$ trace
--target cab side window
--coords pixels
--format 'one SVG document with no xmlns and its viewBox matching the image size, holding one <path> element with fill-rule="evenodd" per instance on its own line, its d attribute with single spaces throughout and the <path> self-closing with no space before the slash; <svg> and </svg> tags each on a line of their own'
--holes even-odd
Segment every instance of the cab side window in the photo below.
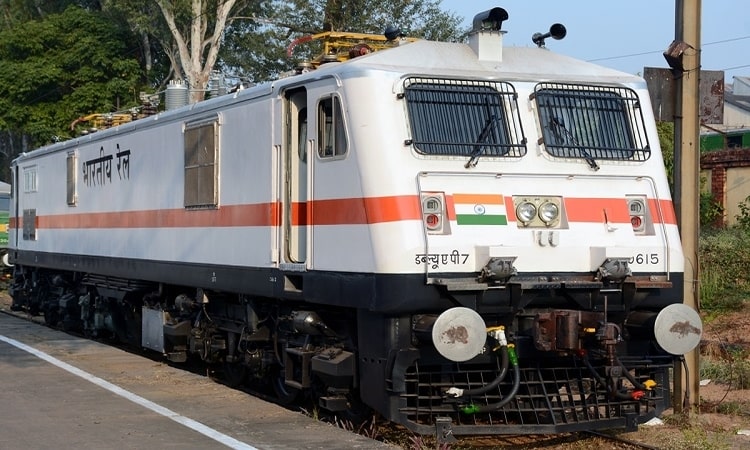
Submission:
<svg viewBox="0 0 750 450">
<path fill-rule="evenodd" d="M 339 97 L 331 96 L 320 100 L 318 108 L 318 153 L 321 158 L 329 158 L 342 157 L 348 152 L 348 142 L 343 117 L 343 111 Z"/>
</svg>

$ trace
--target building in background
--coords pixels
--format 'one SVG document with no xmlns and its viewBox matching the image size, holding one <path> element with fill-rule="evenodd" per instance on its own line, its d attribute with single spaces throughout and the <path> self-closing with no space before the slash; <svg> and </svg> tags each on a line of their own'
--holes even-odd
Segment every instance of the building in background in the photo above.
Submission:
<svg viewBox="0 0 750 450">
<path fill-rule="evenodd" d="M 723 108 L 723 124 L 702 125 L 700 138 L 701 152 L 701 167 L 702 189 L 709 190 L 724 210 L 724 215 L 714 224 L 718 226 L 731 226 L 737 224 L 737 217 L 742 211 L 740 207 L 750 195 L 750 77 L 733 77 L 733 83 L 725 85 Z"/>
</svg>

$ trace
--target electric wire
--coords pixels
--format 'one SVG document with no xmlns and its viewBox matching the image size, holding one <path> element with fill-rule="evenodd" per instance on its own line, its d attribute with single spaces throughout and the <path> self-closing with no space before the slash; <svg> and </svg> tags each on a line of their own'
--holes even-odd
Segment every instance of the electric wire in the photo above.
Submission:
<svg viewBox="0 0 750 450">
<path fill-rule="evenodd" d="M 663 53 L 664 50 L 656 50 L 652 51 L 649 51 L 630 54 L 589 59 L 586 61 L 591 62 L 604 61 L 609 60 L 620 59 L 651 54 Z M 701 44 L 702 47 L 713 45 L 720 44 L 737 41 L 741 40 L 750 39 L 750 35 L 744 36 L 705 43 Z M 729 70 L 728 68 L 723 70 Z M 743 67 L 748 67 L 746 66 L 740 66 Z"/>
</svg>

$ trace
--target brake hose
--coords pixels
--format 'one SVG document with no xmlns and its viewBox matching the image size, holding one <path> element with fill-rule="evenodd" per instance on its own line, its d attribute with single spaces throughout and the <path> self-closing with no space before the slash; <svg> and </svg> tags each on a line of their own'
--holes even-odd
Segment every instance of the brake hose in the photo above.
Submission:
<svg viewBox="0 0 750 450">
<path fill-rule="evenodd" d="M 638 400 L 640 396 L 637 396 L 635 392 L 629 394 L 626 389 L 622 391 L 618 390 L 600 375 L 596 371 L 589 360 L 587 356 L 581 358 L 593 376 L 598 382 L 606 387 L 608 393 L 616 399 L 623 400 Z"/>
<path fill-rule="evenodd" d="M 512 344 L 508 344 L 507 347 L 509 362 L 513 366 L 514 380 L 511 390 L 503 399 L 496 403 L 483 405 L 470 404 L 461 408 L 461 411 L 465 414 L 485 413 L 499 410 L 513 399 L 519 390 L 520 384 L 520 370 L 517 356 L 515 352 L 515 346 Z"/>
<path fill-rule="evenodd" d="M 461 397 L 470 397 L 484 394 L 495 388 L 500 384 L 507 374 L 509 362 L 508 349 L 508 345 L 503 326 L 488 329 L 488 334 L 497 340 L 499 346 L 493 350 L 497 351 L 499 349 L 501 353 L 501 365 L 499 374 L 493 381 L 483 386 L 473 389 L 461 389 L 454 386 L 446 391 L 446 395 L 456 398 Z"/>
</svg>

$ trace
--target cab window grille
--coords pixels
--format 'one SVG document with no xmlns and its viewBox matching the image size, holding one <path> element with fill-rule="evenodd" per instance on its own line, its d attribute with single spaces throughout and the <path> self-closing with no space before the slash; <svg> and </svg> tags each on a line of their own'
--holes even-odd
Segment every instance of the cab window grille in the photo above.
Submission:
<svg viewBox="0 0 750 450">
<path fill-rule="evenodd" d="M 565 158 L 581 158 L 591 162 L 598 160 L 623 160 L 646 161 L 651 155 L 639 100 L 635 92 L 627 88 L 591 86 L 570 84 L 539 83 L 530 97 L 536 100 L 542 135 L 540 142 L 551 156 Z"/>
<path fill-rule="evenodd" d="M 406 141 L 406 145 L 413 145 L 415 150 L 421 154 L 435 156 L 480 157 L 520 157 L 526 154 L 526 143 L 518 113 L 517 95 L 511 84 L 503 82 L 456 80 L 412 77 L 405 80 L 405 90 L 402 97 L 405 99 L 411 128 L 411 138 Z"/>
</svg>

